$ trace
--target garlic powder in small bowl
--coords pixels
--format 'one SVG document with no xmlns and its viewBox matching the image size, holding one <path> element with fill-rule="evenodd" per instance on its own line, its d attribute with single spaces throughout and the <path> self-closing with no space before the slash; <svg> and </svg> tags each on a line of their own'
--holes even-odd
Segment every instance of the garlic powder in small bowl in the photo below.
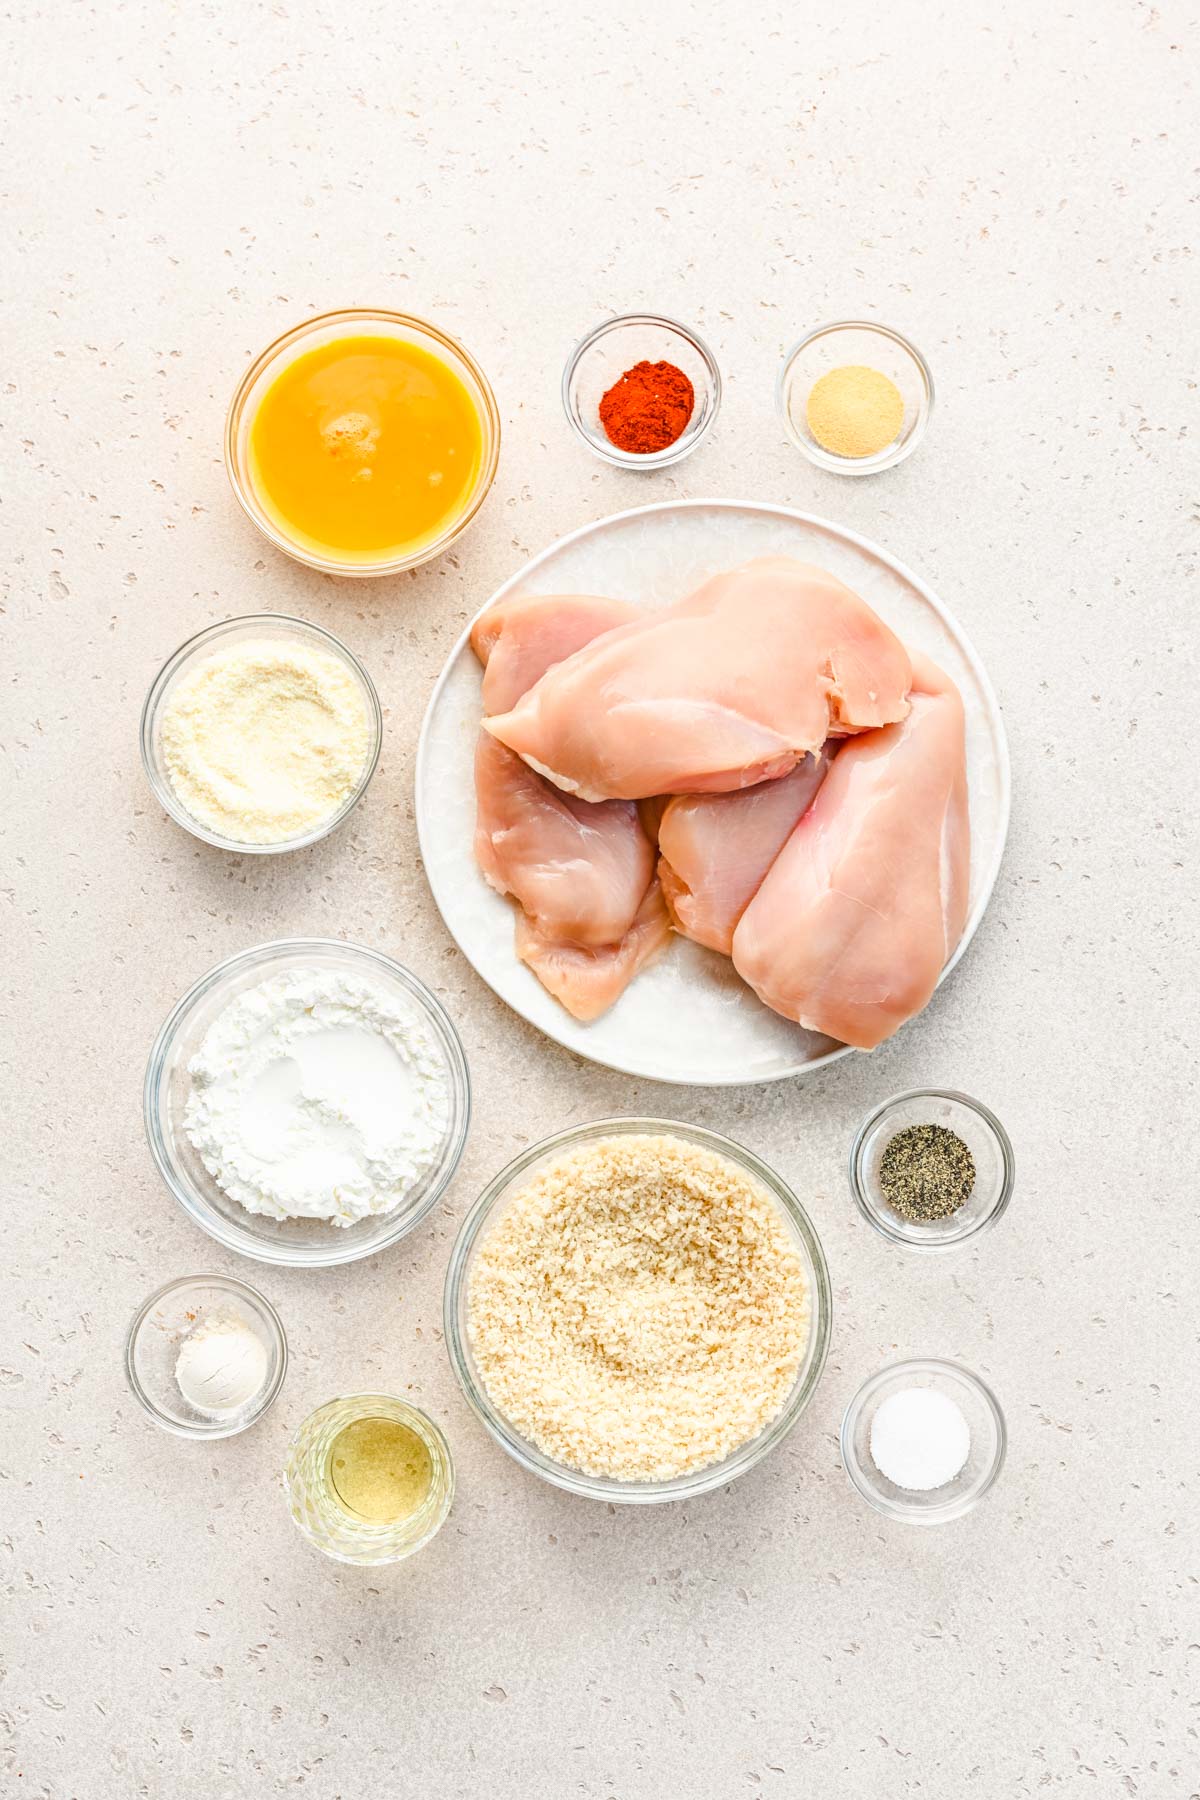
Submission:
<svg viewBox="0 0 1200 1800">
<path fill-rule="evenodd" d="M 844 321 L 817 327 L 791 348 L 781 366 L 777 387 L 777 407 L 788 438 L 816 466 L 841 475 L 860 476 L 889 470 L 914 452 L 923 436 L 934 405 L 933 378 L 921 352 L 897 331 L 870 321 Z"/>
</svg>

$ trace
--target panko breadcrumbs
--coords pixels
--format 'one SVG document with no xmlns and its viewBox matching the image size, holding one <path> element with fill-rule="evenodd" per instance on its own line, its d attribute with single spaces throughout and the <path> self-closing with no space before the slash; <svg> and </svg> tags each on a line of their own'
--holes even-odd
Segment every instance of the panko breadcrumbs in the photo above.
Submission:
<svg viewBox="0 0 1200 1800">
<path fill-rule="evenodd" d="M 779 1413 L 792 1387 L 810 1335 L 810 1301 L 804 1264 L 778 1206 L 748 1175 L 722 1156 L 668 1135 L 630 1135 L 592 1142 L 543 1169 L 515 1195 L 477 1249 L 468 1286 L 468 1331 L 480 1378 L 497 1410 L 546 1454 L 579 1472 L 629 1481 L 667 1480 L 721 1460 L 757 1434 Z"/>
</svg>

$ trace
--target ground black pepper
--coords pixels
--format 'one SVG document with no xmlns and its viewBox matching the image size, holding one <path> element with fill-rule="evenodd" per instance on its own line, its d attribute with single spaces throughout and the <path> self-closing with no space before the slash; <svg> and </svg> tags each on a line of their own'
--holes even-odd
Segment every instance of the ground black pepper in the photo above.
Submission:
<svg viewBox="0 0 1200 1800">
<path fill-rule="evenodd" d="M 884 1149 L 879 1168 L 879 1186 L 888 1205 L 898 1216 L 912 1221 L 929 1222 L 946 1218 L 958 1211 L 973 1191 L 977 1173 L 969 1147 L 949 1128 L 934 1124 L 920 1124 L 905 1128 L 891 1137 Z"/>
</svg>

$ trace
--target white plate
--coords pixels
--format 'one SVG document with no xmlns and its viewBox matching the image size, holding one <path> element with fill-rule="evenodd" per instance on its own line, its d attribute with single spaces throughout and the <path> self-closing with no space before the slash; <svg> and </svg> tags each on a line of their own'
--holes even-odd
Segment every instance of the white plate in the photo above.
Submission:
<svg viewBox="0 0 1200 1800">
<path fill-rule="evenodd" d="M 849 1053 L 846 1048 L 779 1017 L 759 1002 L 725 959 L 680 937 L 641 974 L 608 1013 L 589 1025 L 573 1021 L 514 954 L 512 904 L 487 887 L 473 859 L 473 756 L 481 718 L 480 671 L 464 631 L 433 693 L 420 736 L 416 772 L 416 811 L 420 846 L 431 888 L 447 927 L 477 972 L 512 1008 L 558 1043 L 586 1058 L 631 1075 L 681 1084 L 718 1085 L 766 1082 L 799 1075 Z M 945 607 L 917 577 L 878 547 L 840 527 L 790 509 L 742 502 L 696 500 L 637 508 L 585 526 L 533 558 L 489 599 L 488 605 L 515 592 L 610 594 L 656 607 L 681 598 L 714 573 L 760 555 L 785 554 L 825 566 L 863 596 L 907 643 L 930 654 L 958 683 L 965 703 L 972 835 L 971 907 L 962 940 L 944 975 L 961 957 L 982 917 L 998 871 L 1007 828 L 1010 796 L 1008 752 L 995 694 L 974 651 Z"/>
</svg>

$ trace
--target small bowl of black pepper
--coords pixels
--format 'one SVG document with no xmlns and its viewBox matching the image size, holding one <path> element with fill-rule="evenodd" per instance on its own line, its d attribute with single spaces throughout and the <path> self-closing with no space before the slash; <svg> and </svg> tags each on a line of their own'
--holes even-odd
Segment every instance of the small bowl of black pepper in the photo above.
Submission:
<svg viewBox="0 0 1200 1800">
<path fill-rule="evenodd" d="M 856 1135 L 850 1157 L 850 1184 L 859 1208 L 870 1223 L 887 1241 L 916 1250 L 947 1250 L 959 1246 L 995 1223 L 1008 1205 L 1014 1185 L 1015 1164 L 1011 1141 L 996 1116 L 983 1104 L 962 1093 L 945 1090 L 914 1090 L 891 1098 L 869 1114 Z"/>
</svg>

